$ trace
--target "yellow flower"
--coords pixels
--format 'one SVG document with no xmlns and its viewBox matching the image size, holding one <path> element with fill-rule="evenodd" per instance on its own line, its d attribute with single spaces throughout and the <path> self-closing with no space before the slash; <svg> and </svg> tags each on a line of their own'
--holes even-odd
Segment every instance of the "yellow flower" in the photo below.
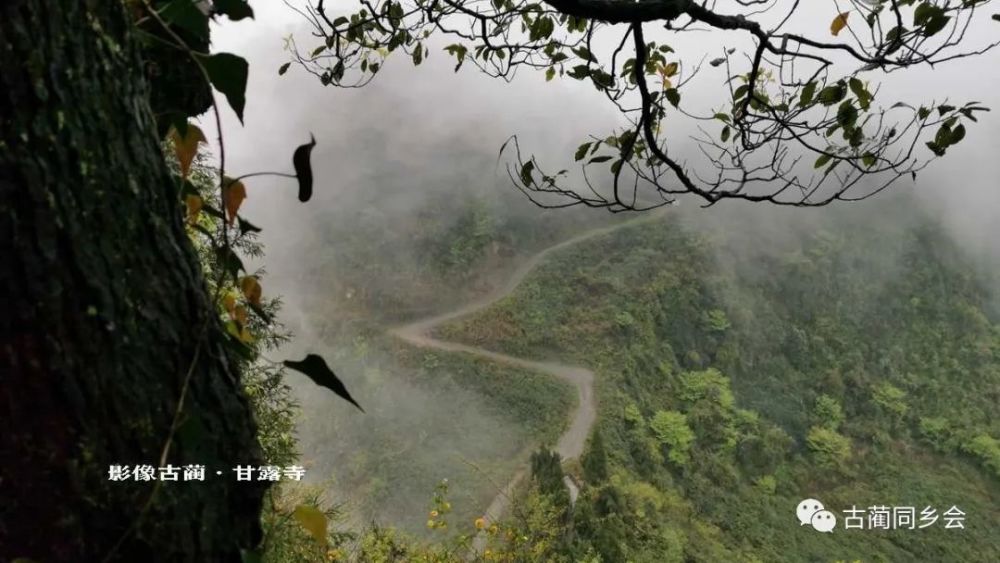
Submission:
<svg viewBox="0 0 1000 563">
<path fill-rule="evenodd" d="M 433 519 L 427 521 L 427 527 L 430 528 L 434 528 L 436 523 Z"/>
<path fill-rule="evenodd" d="M 439 514 L 437 510 L 433 510 L 429 513 L 431 518 L 436 518 Z"/>
<path fill-rule="evenodd" d="M 476 528 L 477 529 L 481 530 L 485 527 L 486 523 L 486 522 L 484 518 L 481 517 L 476 519 L 474 523 Z"/>
</svg>

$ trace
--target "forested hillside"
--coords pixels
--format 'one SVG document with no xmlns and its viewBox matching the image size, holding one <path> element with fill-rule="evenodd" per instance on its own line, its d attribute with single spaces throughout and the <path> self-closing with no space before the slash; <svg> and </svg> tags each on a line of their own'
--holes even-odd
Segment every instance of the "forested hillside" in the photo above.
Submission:
<svg viewBox="0 0 1000 563">
<path fill-rule="evenodd" d="M 578 560 L 599 555 L 603 561 L 913 561 L 995 561 L 1000 555 L 1000 424 L 995 416 L 1000 394 L 1000 336 L 993 307 L 994 276 L 955 245 L 933 218 L 921 214 L 908 199 L 897 198 L 866 210 L 853 209 L 783 223 L 765 213 L 747 215 L 739 225 L 720 217 L 670 214 L 662 221 L 628 228 L 563 250 L 532 274 L 512 296 L 485 312 L 442 329 L 439 336 L 531 358 L 558 358 L 597 368 L 601 419 L 579 471 L 585 486 L 580 500 L 541 560 Z M 818 498 L 842 520 L 846 509 L 879 505 L 937 507 L 938 515 L 955 505 L 966 514 L 964 530 L 945 529 L 943 524 L 910 530 L 838 530 L 828 535 L 797 524 L 793 509 L 803 498 Z"/>
</svg>

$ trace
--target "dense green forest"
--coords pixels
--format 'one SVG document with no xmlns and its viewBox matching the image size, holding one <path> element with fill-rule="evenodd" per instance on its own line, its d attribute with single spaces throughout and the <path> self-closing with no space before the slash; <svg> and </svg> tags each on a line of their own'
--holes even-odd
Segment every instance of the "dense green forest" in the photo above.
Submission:
<svg viewBox="0 0 1000 563">
<path fill-rule="evenodd" d="M 586 554 L 600 554 L 603 561 L 838 561 L 991 561 L 1000 556 L 1000 462 L 996 407 L 1000 394 L 1000 370 L 993 275 L 952 243 L 939 224 L 904 199 L 865 209 L 813 217 L 810 227 L 767 229 L 767 213 L 749 214 L 741 224 L 677 214 L 566 249 L 538 269 L 513 295 L 485 313 L 443 329 L 444 336 L 530 357 L 557 357 L 598 367 L 600 422 L 581 467 L 584 492 L 563 532 L 565 542 L 544 557 L 578 561 Z M 803 498 L 816 498 L 837 510 L 878 505 L 959 508 L 967 514 L 966 529 L 840 530 L 828 535 L 797 526 L 792 509 Z"/>
<path fill-rule="evenodd" d="M 338 526 L 361 534 L 343 544 L 376 561 L 395 550 L 417 560 L 452 560 L 465 554 L 475 519 L 503 480 L 531 457 L 531 479 L 518 485 L 514 503 L 497 527 L 490 558 L 507 561 L 991 561 L 999 553 L 1000 433 L 995 414 L 1000 388 L 995 267 L 957 246 L 941 222 L 906 196 L 869 206 L 795 216 L 770 210 L 676 211 L 562 248 L 539 264 L 513 292 L 486 310 L 438 328 L 436 337 L 523 357 L 594 367 L 600 417 L 582 460 L 561 464 L 543 448 L 554 444 L 573 402 L 565 386 L 542 375 L 465 354 L 423 350 L 395 341 L 384 330 L 409 315 L 351 298 L 331 298 L 316 315 L 327 320 L 349 307 L 371 320 L 340 325 L 329 319 L 324 337 L 353 342 L 335 356 L 365 404 L 372 405 L 375 422 L 329 408 L 333 403 L 305 396 L 300 439 L 331 497 L 347 502 Z M 794 506 L 804 498 L 818 498 L 843 521 L 846 509 L 887 506 L 936 507 L 937 524 L 911 530 L 843 530 L 827 535 L 797 524 Z M 517 237 L 517 222 L 506 223 L 504 206 L 485 207 L 476 199 L 419 247 L 471 239 L 478 231 L 464 212 L 498 226 L 493 237 Z M 463 270 L 494 284 L 540 244 L 524 245 L 499 258 L 484 244 Z M 446 479 L 451 527 L 428 526 L 427 509 L 436 510 L 431 491 Z M 449 273 L 443 263 L 424 261 L 407 271 L 416 280 L 439 280 Z M 964 529 L 945 529 L 942 513 L 955 505 L 965 513 Z M 326 242 L 345 257 L 369 249 L 331 236 Z M 580 498 L 572 505 L 561 477 L 565 470 L 581 485 Z M 423 284 L 414 283 L 394 297 L 420 303 Z M 437 309 L 471 297 L 463 294 L 441 297 Z M 422 425 L 415 444 L 407 421 Z M 332 259 L 325 273 L 329 280 L 339 277 Z"/>
</svg>

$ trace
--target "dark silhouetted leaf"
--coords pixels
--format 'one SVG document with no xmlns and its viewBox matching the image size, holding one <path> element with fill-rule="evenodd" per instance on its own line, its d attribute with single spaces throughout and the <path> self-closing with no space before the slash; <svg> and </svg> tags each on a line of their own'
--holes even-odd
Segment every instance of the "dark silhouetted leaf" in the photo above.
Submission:
<svg viewBox="0 0 1000 563">
<path fill-rule="evenodd" d="M 316 144 L 315 138 L 311 134 L 311 141 L 296 148 L 293 155 L 293 165 L 299 185 L 298 198 L 301 202 L 308 202 L 312 195 L 313 177 L 310 161 L 311 152 Z"/>
<path fill-rule="evenodd" d="M 253 11 L 246 0 L 214 0 L 214 7 L 216 12 L 220 14 L 225 15 L 231 20 L 236 21 L 246 18 L 253 19 L 254 15 Z"/>
<path fill-rule="evenodd" d="M 237 216 L 238 226 L 239 224 L 240 235 L 248 233 L 246 232 L 258 233 L 262 231 L 262 229 L 253 224 L 246 220 L 241 217 Z"/>
<path fill-rule="evenodd" d="M 675 107 L 679 106 L 680 98 L 680 94 L 675 88 L 671 88 L 666 90 L 664 95 L 671 104 Z"/>
<path fill-rule="evenodd" d="M 248 74 L 248 65 L 246 60 L 241 57 L 228 53 L 219 53 L 207 56 L 199 55 L 199 59 L 206 71 L 213 86 L 224 95 L 242 124 L 245 105 L 245 96 Z"/>
<path fill-rule="evenodd" d="M 278 72 L 279 76 L 284 75 L 287 71 L 289 68 L 291 63 L 290 62 L 286 62 L 280 66 Z"/>
<path fill-rule="evenodd" d="M 300 372 L 304 374 L 317 384 L 321 386 L 329 389 L 342 398 L 346 400 L 363 412 L 363 410 L 360 406 L 351 396 L 342 382 L 327 365 L 323 358 L 315 354 L 310 354 L 300 361 L 293 361 L 287 360 L 282 363 L 287 367 Z"/>
<path fill-rule="evenodd" d="M 159 10 L 160 17 L 167 23 L 185 30 L 195 35 L 200 39 L 204 39 L 208 38 L 209 32 L 209 23 L 208 16 L 204 13 L 190 0 L 173 0 Z"/>
<path fill-rule="evenodd" d="M 520 173 L 520 177 L 524 185 L 528 186 L 532 184 L 532 172 L 534 168 L 534 163 L 530 160 L 523 164 Z"/>
<path fill-rule="evenodd" d="M 223 246 L 218 246 L 215 250 L 217 260 L 225 272 L 229 274 L 235 283 L 240 271 L 245 271 L 245 267 L 239 257 L 229 247 Z M 210 206 L 204 206 L 203 210 L 208 210 Z"/>
</svg>

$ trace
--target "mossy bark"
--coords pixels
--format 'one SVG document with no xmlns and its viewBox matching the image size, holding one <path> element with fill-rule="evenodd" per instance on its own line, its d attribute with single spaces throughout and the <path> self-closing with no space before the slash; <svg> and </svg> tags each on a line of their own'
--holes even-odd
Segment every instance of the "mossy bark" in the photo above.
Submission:
<svg viewBox="0 0 1000 563">
<path fill-rule="evenodd" d="M 160 150 L 143 63 L 121 0 L 3 0 L 0 9 L 0 321 L 0 561 L 26 557 L 42 563 L 64 562 L 117 561 L 240 561 L 240 550 L 257 544 L 263 485 L 236 481 L 232 468 L 239 464 L 260 464 L 254 423 L 234 365 L 228 356 L 195 254 L 183 228 L 178 190 L 168 173 Z M 167 463 L 206 465 L 206 481 L 162 482 L 146 512 L 142 512 L 154 489 L 154 482 L 115 482 L 108 479 L 109 464 L 159 464 L 188 372 L 190 384 Z"/>
</svg>

